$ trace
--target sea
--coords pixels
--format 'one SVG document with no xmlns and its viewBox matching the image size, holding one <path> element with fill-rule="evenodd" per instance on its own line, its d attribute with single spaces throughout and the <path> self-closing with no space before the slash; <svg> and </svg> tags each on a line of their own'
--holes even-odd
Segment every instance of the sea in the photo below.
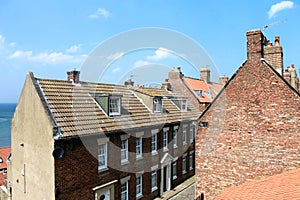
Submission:
<svg viewBox="0 0 300 200">
<path fill-rule="evenodd" d="M 13 115 L 17 104 L 15 103 L 0 103 L 0 147 L 11 146 L 11 119 Z"/>
</svg>

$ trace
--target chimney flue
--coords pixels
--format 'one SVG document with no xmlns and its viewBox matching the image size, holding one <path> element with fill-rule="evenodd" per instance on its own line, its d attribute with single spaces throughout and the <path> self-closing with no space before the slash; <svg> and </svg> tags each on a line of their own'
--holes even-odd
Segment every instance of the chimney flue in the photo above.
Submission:
<svg viewBox="0 0 300 200">
<path fill-rule="evenodd" d="M 210 81 L 210 69 L 208 67 L 204 67 L 200 69 L 200 79 L 206 82 L 207 83 L 211 82 Z"/>
<path fill-rule="evenodd" d="M 68 81 L 72 81 L 73 83 L 77 84 L 81 81 L 79 79 L 80 71 L 78 71 L 75 69 L 67 72 L 68 77 Z"/>
<path fill-rule="evenodd" d="M 275 43 L 274 41 L 275 45 L 276 46 L 280 46 L 280 36 L 276 36 L 275 39 Z"/>
</svg>

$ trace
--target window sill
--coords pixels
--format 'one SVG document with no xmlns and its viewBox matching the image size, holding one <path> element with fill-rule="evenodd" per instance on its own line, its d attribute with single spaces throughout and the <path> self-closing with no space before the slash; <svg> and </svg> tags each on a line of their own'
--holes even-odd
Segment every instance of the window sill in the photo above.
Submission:
<svg viewBox="0 0 300 200">
<path fill-rule="evenodd" d="M 188 172 L 185 170 L 181 173 L 186 174 Z"/>
<path fill-rule="evenodd" d="M 137 158 L 136 156 L 136 160 L 142 160 L 144 158 L 142 156 L 138 156 Z"/>
<path fill-rule="evenodd" d="M 168 151 L 168 148 L 165 148 L 164 146 L 163 150 L 164 152 Z"/>
<path fill-rule="evenodd" d="M 158 188 L 157 186 L 156 186 L 152 188 L 151 191 L 152 192 L 156 191 Z"/>
<path fill-rule="evenodd" d="M 136 196 L 136 199 L 140 199 L 144 196 L 141 194 L 140 194 Z"/>
<path fill-rule="evenodd" d="M 157 151 L 153 151 L 151 152 L 152 156 L 157 155 L 159 153 Z"/>
<path fill-rule="evenodd" d="M 173 145 L 174 150 L 175 149 L 179 147 L 177 145 Z"/>
<path fill-rule="evenodd" d="M 186 144 L 187 146 L 187 142 L 183 142 L 184 147 Z"/>
<path fill-rule="evenodd" d="M 98 172 L 102 172 L 107 170 L 110 169 L 106 166 L 107 167 L 100 167 L 102 168 L 98 167 Z"/>
<path fill-rule="evenodd" d="M 192 169 L 194 168 L 189 168 L 190 171 L 194 170 Z"/>
<path fill-rule="evenodd" d="M 173 180 L 177 179 L 177 176 L 173 176 Z"/>
<path fill-rule="evenodd" d="M 121 163 L 121 165 L 124 165 L 129 164 L 129 161 L 127 160 L 122 160 Z"/>
</svg>

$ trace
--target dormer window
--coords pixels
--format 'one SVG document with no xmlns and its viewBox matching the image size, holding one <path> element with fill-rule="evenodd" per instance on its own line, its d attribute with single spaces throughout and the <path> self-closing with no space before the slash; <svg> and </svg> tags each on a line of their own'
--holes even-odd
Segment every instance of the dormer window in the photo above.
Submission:
<svg viewBox="0 0 300 200">
<path fill-rule="evenodd" d="M 175 98 L 171 100 L 173 101 L 173 103 L 179 108 L 181 112 L 186 112 L 187 110 L 187 99 L 183 98 Z"/>
<path fill-rule="evenodd" d="M 187 101 L 188 100 L 185 99 L 181 100 L 181 111 L 187 111 Z"/>
<path fill-rule="evenodd" d="M 154 99 L 153 97 L 153 111 L 154 113 L 158 113 L 162 112 L 162 98 L 155 97 Z"/>
<path fill-rule="evenodd" d="M 110 96 L 109 99 L 109 116 L 120 115 L 121 113 L 121 97 L 117 96 Z"/>
<path fill-rule="evenodd" d="M 95 100 L 105 113 L 109 116 L 114 116 L 121 115 L 121 99 L 122 95 L 106 94 L 92 94 Z"/>
<path fill-rule="evenodd" d="M 203 98 L 202 91 L 203 90 L 194 90 L 194 91 L 199 97 Z"/>
</svg>

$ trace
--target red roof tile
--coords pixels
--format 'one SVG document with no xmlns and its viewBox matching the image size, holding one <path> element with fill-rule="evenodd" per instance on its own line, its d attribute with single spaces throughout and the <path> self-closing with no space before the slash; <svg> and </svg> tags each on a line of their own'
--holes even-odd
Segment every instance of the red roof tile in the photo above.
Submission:
<svg viewBox="0 0 300 200">
<path fill-rule="evenodd" d="M 293 170 L 279 174 L 263 179 L 255 181 L 248 182 L 238 186 L 229 188 L 224 190 L 224 192 L 219 195 L 216 199 L 218 200 L 233 199 L 241 199 L 245 200 L 250 199 L 248 200 L 258 199 L 262 200 L 279 199 L 291 200 L 300 199 L 300 169 L 296 169 L 298 170 Z"/>
<path fill-rule="evenodd" d="M 211 102 L 213 98 L 215 98 L 218 93 L 220 92 L 223 87 L 223 85 L 218 83 L 210 82 L 211 83 L 206 83 L 205 81 L 198 79 L 187 77 L 183 77 L 183 79 L 187 86 L 192 90 L 201 90 L 202 92 L 202 98 L 200 97 L 196 94 L 200 102 Z M 206 92 L 210 94 L 210 96 L 207 95 Z"/>
<path fill-rule="evenodd" d="M 4 147 L 0 148 L 0 159 L 1 157 L 0 162 L 0 169 L 7 168 L 7 164 L 6 163 L 7 159 L 11 152 L 11 147 Z M 1 161 L 2 159 L 2 163 Z"/>
<path fill-rule="evenodd" d="M 5 174 L 1 172 L 0 173 L 0 186 L 5 185 L 6 185 L 5 179 L 7 178 L 7 174 L 5 172 Z"/>
</svg>

